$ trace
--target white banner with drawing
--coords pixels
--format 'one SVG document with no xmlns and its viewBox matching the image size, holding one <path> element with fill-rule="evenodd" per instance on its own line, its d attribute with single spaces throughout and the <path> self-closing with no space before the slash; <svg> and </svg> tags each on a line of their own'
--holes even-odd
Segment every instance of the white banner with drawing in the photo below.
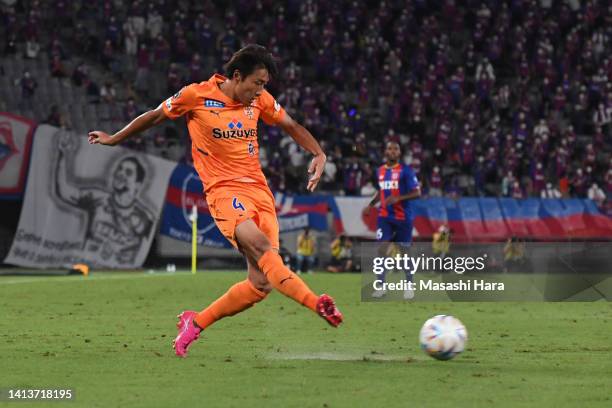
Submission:
<svg viewBox="0 0 612 408">
<path fill-rule="evenodd" d="M 132 268 L 141 266 L 147 255 L 156 230 L 170 175 L 176 163 L 124 148 L 88 144 L 86 136 L 64 131 L 48 125 L 40 125 L 35 134 L 28 181 L 18 229 L 5 262 L 19 266 L 39 268 L 68 267 L 76 263 L 85 263 L 94 268 Z"/>
</svg>

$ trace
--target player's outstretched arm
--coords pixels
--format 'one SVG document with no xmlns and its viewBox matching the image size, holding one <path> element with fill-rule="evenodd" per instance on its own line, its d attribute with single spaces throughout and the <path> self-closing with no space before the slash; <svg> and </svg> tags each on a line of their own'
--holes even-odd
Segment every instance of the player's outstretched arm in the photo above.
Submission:
<svg viewBox="0 0 612 408">
<path fill-rule="evenodd" d="M 113 135 L 110 135 L 102 131 L 93 131 L 89 133 L 88 140 L 90 144 L 99 144 L 113 146 L 118 144 L 132 135 L 142 132 L 165 121 L 167 117 L 163 110 L 162 105 L 159 105 L 156 109 L 148 111 L 137 117 L 122 129 Z"/>
<path fill-rule="evenodd" d="M 291 118 L 286 112 L 279 125 L 287 133 L 303 148 L 314 155 L 314 157 L 309 167 L 308 172 L 310 176 L 307 189 L 312 192 L 317 186 L 325 167 L 326 157 L 321 147 L 317 141 L 309 131 Z"/>
</svg>

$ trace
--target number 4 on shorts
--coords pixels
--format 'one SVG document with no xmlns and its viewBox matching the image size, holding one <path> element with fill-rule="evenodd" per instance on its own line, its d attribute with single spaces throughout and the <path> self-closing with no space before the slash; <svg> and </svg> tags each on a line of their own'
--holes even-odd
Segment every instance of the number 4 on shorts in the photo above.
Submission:
<svg viewBox="0 0 612 408">
<path fill-rule="evenodd" d="M 233 208 L 243 210 L 241 211 L 245 211 L 245 209 L 242 203 L 239 202 L 236 197 L 234 197 L 232 202 Z"/>
</svg>

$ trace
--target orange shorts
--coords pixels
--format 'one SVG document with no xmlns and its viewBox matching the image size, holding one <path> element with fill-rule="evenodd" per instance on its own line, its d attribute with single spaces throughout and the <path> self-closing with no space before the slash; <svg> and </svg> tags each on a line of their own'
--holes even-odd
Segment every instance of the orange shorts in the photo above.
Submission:
<svg viewBox="0 0 612 408">
<path fill-rule="evenodd" d="M 253 183 L 233 181 L 228 181 L 217 185 L 207 194 L 206 199 L 211 215 L 222 234 L 231 242 L 234 247 L 238 247 L 235 237 L 235 229 L 242 222 L 251 218 L 269 240 L 272 248 L 279 250 L 279 226 L 275 209 L 274 198 L 269 188 L 258 183 Z"/>
</svg>

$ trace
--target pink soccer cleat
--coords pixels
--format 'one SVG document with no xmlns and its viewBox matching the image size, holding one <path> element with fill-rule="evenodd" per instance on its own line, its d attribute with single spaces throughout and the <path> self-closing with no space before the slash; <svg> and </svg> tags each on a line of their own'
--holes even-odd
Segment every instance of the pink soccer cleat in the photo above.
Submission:
<svg viewBox="0 0 612 408">
<path fill-rule="evenodd" d="M 334 301 L 330 296 L 324 294 L 319 297 L 316 305 L 317 313 L 327 321 L 330 325 L 334 327 L 338 327 L 342 323 L 343 319 L 343 315 L 337 308 Z"/>
<path fill-rule="evenodd" d="M 178 334 L 173 343 L 173 347 L 177 356 L 182 357 L 186 357 L 188 348 L 193 342 L 199 338 L 200 333 L 202 330 L 193 324 L 193 319 L 197 313 L 194 311 L 187 310 L 178 315 L 179 321 L 177 324 Z"/>
</svg>

